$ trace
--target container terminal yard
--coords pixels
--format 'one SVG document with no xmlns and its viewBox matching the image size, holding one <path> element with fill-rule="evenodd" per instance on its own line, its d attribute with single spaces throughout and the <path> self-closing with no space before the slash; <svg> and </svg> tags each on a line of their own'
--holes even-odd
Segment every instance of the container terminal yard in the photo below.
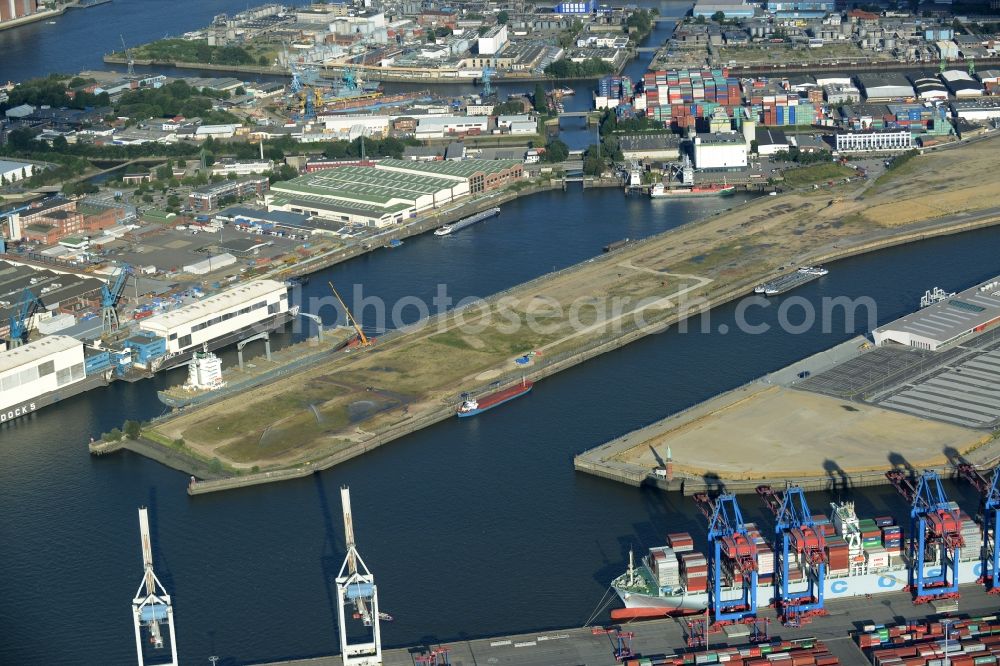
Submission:
<svg viewBox="0 0 1000 666">
<path fill-rule="evenodd" d="M 259 666 L 369 666 L 505 664 L 662 666 L 687 664 L 730 663 L 759 666 L 775 662 L 808 665 L 892 664 L 937 666 L 944 655 L 951 664 L 996 664 L 1000 658 L 1000 627 L 994 594 L 1000 591 L 1000 552 L 994 548 L 1000 523 L 1000 471 L 981 470 L 962 461 L 954 469 L 981 497 L 971 516 L 948 497 L 936 472 L 894 469 L 884 473 L 910 508 L 908 524 L 898 526 L 891 516 L 860 518 L 850 500 L 831 503 L 829 515 L 810 507 L 800 486 L 758 486 L 756 494 L 772 515 L 768 525 L 745 522 L 738 497 L 729 493 L 695 495 L 708 524 L 707 544 L 697 544 L 686 531 L 666 534 L 666 545 L 653 547 L 637 562 L 631 553 L 626 571 L 616 578 L 583 627 L 425 644 L 399 649 L 382 648 L 381 625 L 394 619 L 380 607 L 376 573 L 367 568 L 355 539 L 350 490 L 340 488 L 346 551 L 335 583 L 340 656 L 261 662 Z M 141 666 L 149 655 L 177 654 L 172 598 L 155 575 L 146 509 L 140 511 L 140 534 L 143 547 L 144 583 L 133 602 L 137 657 Z M 612 609 L 610 625 L 604 613 L 620 599 L 626 607 Z M 140 639 L 148 633 L 149 647 Z"/>
<path fill-rule="evenodd" d="M 872 340 L 857 338 L 577 456 L 576 469 L 636 485 L 649 482 L 696 492 L 717 482 L 739 492 L 751 492 L 760 480 L 794 479 L 813 489 L 882 482 L 880 468 L 904 460 L 913 466 L 947 467 L 953 455 L 967 455 L 982 465 L 997 459 L 992 435 L 1000 423 L 1000 404 L 997 391 L 1000 345 L 995 326 L 1000 319 L 1000 280 L 992 278 L 956 294 L 930 289 L 923 308 L 873 330 Z M 749 447 L 719 449 L 738 437 Z M 870 441 L 881 441 L 887 446 L 871 448 Z"/>
</svg>

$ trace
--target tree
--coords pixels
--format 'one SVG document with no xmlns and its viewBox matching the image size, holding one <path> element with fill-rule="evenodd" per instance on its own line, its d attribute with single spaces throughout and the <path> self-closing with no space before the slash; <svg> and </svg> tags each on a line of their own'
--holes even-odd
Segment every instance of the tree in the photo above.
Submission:
<svg viewBox="0 0 1000 666">
<path fill-rule="evenodd" d="M 542 157 L 544 162 L 551 163 L 565 162 L 569 155 L 569 148 L 564 142 L 558 139 L 554 139 L 546 144 L 545 152 Z"/>
<path fill-rule="evenodd" d="M 126 420 L 123 427 L 125 435 L 128 439 L 134 440 L 138 439 L 141 433 L 141 426 L 139 422 L 134 420 Z"/>
<path fill-rule="evenodd" d="M 68 147 L 68 142 L 64 136 L 58 135 L 53 139 L 52 146 L 55 151 L 60 152 L 65 152 Z"/>
<path fill-rule="evenodd" d="M 477 31 L 479 36 L 481 37 L 488 33 L 490 29 L 489 27 L 485 26 L 480 26 Z"/>
<path fill-rule="evenodd" d="M 543 113 L 547 111 L 548 108 L 544 86 L 539 81 L 535 86 L 533 98 L 533 103 L 535 110 Z"/>
<path fill-rule="evenodd" d="M 726 17 L 725 13 L 721 10 L 716 12 L 712 15 L 712 20 L 717 23 L 722 23 L 725 21 Z"/>
<path fill-rule="evenodd" d="M 496 16 L 498 24 L 504 25 L 509 22 L 509 13 L 505 10 L 501 10 Z"/>
<path fill-rule="evenodd" d="M 172 170 L 168 164 L 164 164 L 157 168 L 155 173 L 157 180 L 169 180 L 172 176 Z"/>
<path fill-rule="evenodd" d="M 589 175 L 598 176 L 603 173 L 605 164 L 603 157 L 601 155 L 601 149 L 599 145 L 592 145 L 585 151 L 583 169 L 584 174 Z"/>
<path fill-rule="evenodd" d="M 243 86 L 239 86 L 234 92 L 235 97 L 236 96 L 243 96 L 247 95 L 247 91 L 246 90 Z"/>
</svg>

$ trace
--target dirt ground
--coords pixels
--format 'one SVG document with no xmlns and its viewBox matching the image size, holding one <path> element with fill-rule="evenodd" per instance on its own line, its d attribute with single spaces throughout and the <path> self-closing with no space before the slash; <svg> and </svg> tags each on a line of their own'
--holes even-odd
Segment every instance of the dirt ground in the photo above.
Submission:
<svg viewBox="0 0 1000 666">
<path fill-rule="evenodd" d="M 739 400 L 732 402 L 729 396 L 701 406 L 689 419 L 681 417 L 664 421 L 649 438 L 616 457 L 618 461 L 654 468 L 661 465 L 669 446 L 676 469 L 707 470 L 723 478 L 790 477 L 822 473 L 838 468 L 846 472 L 885 468 L 890 463 L 889 454 L 900 456 L 915 467 L 945 463 L 944 448 L 966 451 L 984 437 L 981 432 L 817 394 L 776 386 L 759 386 L 740 393 Z"/>
<path fill-rule="evenodd" d="M 860 180 L 833 188 L 763 197 L 726 213 L 682 226 L 647 242 L 584 263 L 570 270 L 518 287 L 485 309 L 476 307 L 421 330 L 410 331 L 369 350 L 340 353 L 325 364 L 201 409 L 186 410 L 156 428 L 171 439 L 181 438 L 201 454 L 233 466 L 273 468 L 313 460 L 414 417 L 458 403 L 460 392 L 484 388 L 485 381 L 513 370 L 512 359 L 535 350 L 534 366 L 558 354 L 573 352 L 615 336 L 636 322 L 651 323 L 698 307 L 739 284 L 743 289 L 777 273 L 779 267 L 810 264 L 810 259 L 877 233 L 904 233 L 908 225 L 950 212 L 994 207 L 1000 188 L 1000 170 L 995 168 L 996 139 L 915 158 L 901 168 L 903 176 L 887 176 L 877 184 Z M 280 395 L 280 415 L 266 407 Z"/>
</svg>

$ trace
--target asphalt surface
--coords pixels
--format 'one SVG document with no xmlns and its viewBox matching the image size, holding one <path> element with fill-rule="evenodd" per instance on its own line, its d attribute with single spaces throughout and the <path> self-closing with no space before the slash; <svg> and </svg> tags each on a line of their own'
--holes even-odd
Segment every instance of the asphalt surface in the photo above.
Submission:
<svg viewBox="0 0 1000 666">
<path fill-rule="evenodd" d="M 534 666 L 611 666 L 616 664 L 614 652 L 617 645 L 614 634 L 594 634 L 590 628 L 549 631 L 389 650 L 383 653 L 383 665 L 388 666 L 416 666 L 418 657 L 428 654 L 430 649 L 448 646 L 451 666 L 513 665 Z M 850 633 L 868 624 L 890 624 L 912 619 L 935 616 L 931 605 L 913 606 L 908 593 L 882 593 L 871 599 L 862 597 L 827 602 L 828 614 L 798 628 L 781 627 L 771 609 L 764 610 L 759 617 L 770 617 L 769 633 L 771 638 L 787 640 L 810 637 L 822 640 L 844 666 L 870 664 Z M 687 621 L 679 617 L 617 625 L 622 631 L 634 633 L 632 648 L 638 655 L 647 656 L 686 652 Z M 1000 598 L 987 595 L 981 585 L 962 586 L 958 612 L 952 616 L 971 617 L 993 614 L 1000 608 Z M 316 659 L 271 663 L 266 666 L 341 666 L 340 657 L 325 657 Z M 726 645 L 741 646 L 747 643 L 745 637 L 728 642 L 723 632 L 709 634 L 709 649 Z"/>
</svg>

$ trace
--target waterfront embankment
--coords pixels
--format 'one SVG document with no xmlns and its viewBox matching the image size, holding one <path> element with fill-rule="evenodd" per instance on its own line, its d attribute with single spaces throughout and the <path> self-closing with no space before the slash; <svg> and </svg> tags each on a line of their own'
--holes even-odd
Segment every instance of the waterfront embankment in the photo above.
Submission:
<svg viewBox="0 0 1000 666">
<path fill-rule="evenodd" d="M 988 205 L 989 196 L 972 196 L 972 188 L 982 193 L 1000 189 L 1000 177 L 987 168 L 992 140 L 960 149 L 918 158 L 904 179 L 887 178 L 875 187 L 850 184 L 831 192 L 808 192 L 759 199 L 732 211 L 704 219 L 500 293 L 476 305 L 427 319 L 421 325 L 400 329 L 362 353 L 342 356 L 288 379 L 214 405 L 212 410 L 187 410 L 155 424 L 155 430 L 168 439 L 181 439 L 207 458 L 219 457 L 227 466 L 245 471 L 256 465 L 263 473 L 297 469 L 301 475 L 362 453 L 452 414 L 463 392 L 480 393 L 525 377 L 538 379 L 665 328 L 682 319 L 748 294 L 755 284 L 788 266 L 830 261 L 907 242 L 989 226 L 1000 222 L 1000 209 Z M 965 187 L 966 180 L 952 178 L 955 169 L 975 169 L 984 175 L 976 188 Z M 574 303 L 589 305 L 573 322 L 565 310 Z M 245 473 L 234 486 L 274 479 Z M 628 303 L 607 318 L 612 298 Z M 533 351 L 526 365 L 514 361 Z M 498 326 L 498 321 L 514 325 L 512 331 Z"/>
<path fill-rule="evenodd" d="M 414 72 L 395 71 L 383 68 L 356 66 L 354 68 L 367 80 L 388 83 L 407 83 L 425 85 L 439 85 L 476 84 L 478 79 L 459 76 L 455 73 L 438 72 L 431 69 Z M 132 65 L 226 72 L 257 75 L 291 76 L 292 72 L 289 68 L 281 66 L 265 66 L 245 64 L 235 65 L 141 58 L 135 58 Z M 585 81 L 596 81 L 605 75 L 579 76 L 570 78 L 506 73 L 492 78 L 494 84 L 533 83 L 539 82 L 557 84 Z M 127 65 L 129 60 L 120 54 L 106 54 L 102 59 L 106 64 Z M 332 67 L 324 71 L 331 76 L 337 76 L 342 70 Z"/>
</svg>

